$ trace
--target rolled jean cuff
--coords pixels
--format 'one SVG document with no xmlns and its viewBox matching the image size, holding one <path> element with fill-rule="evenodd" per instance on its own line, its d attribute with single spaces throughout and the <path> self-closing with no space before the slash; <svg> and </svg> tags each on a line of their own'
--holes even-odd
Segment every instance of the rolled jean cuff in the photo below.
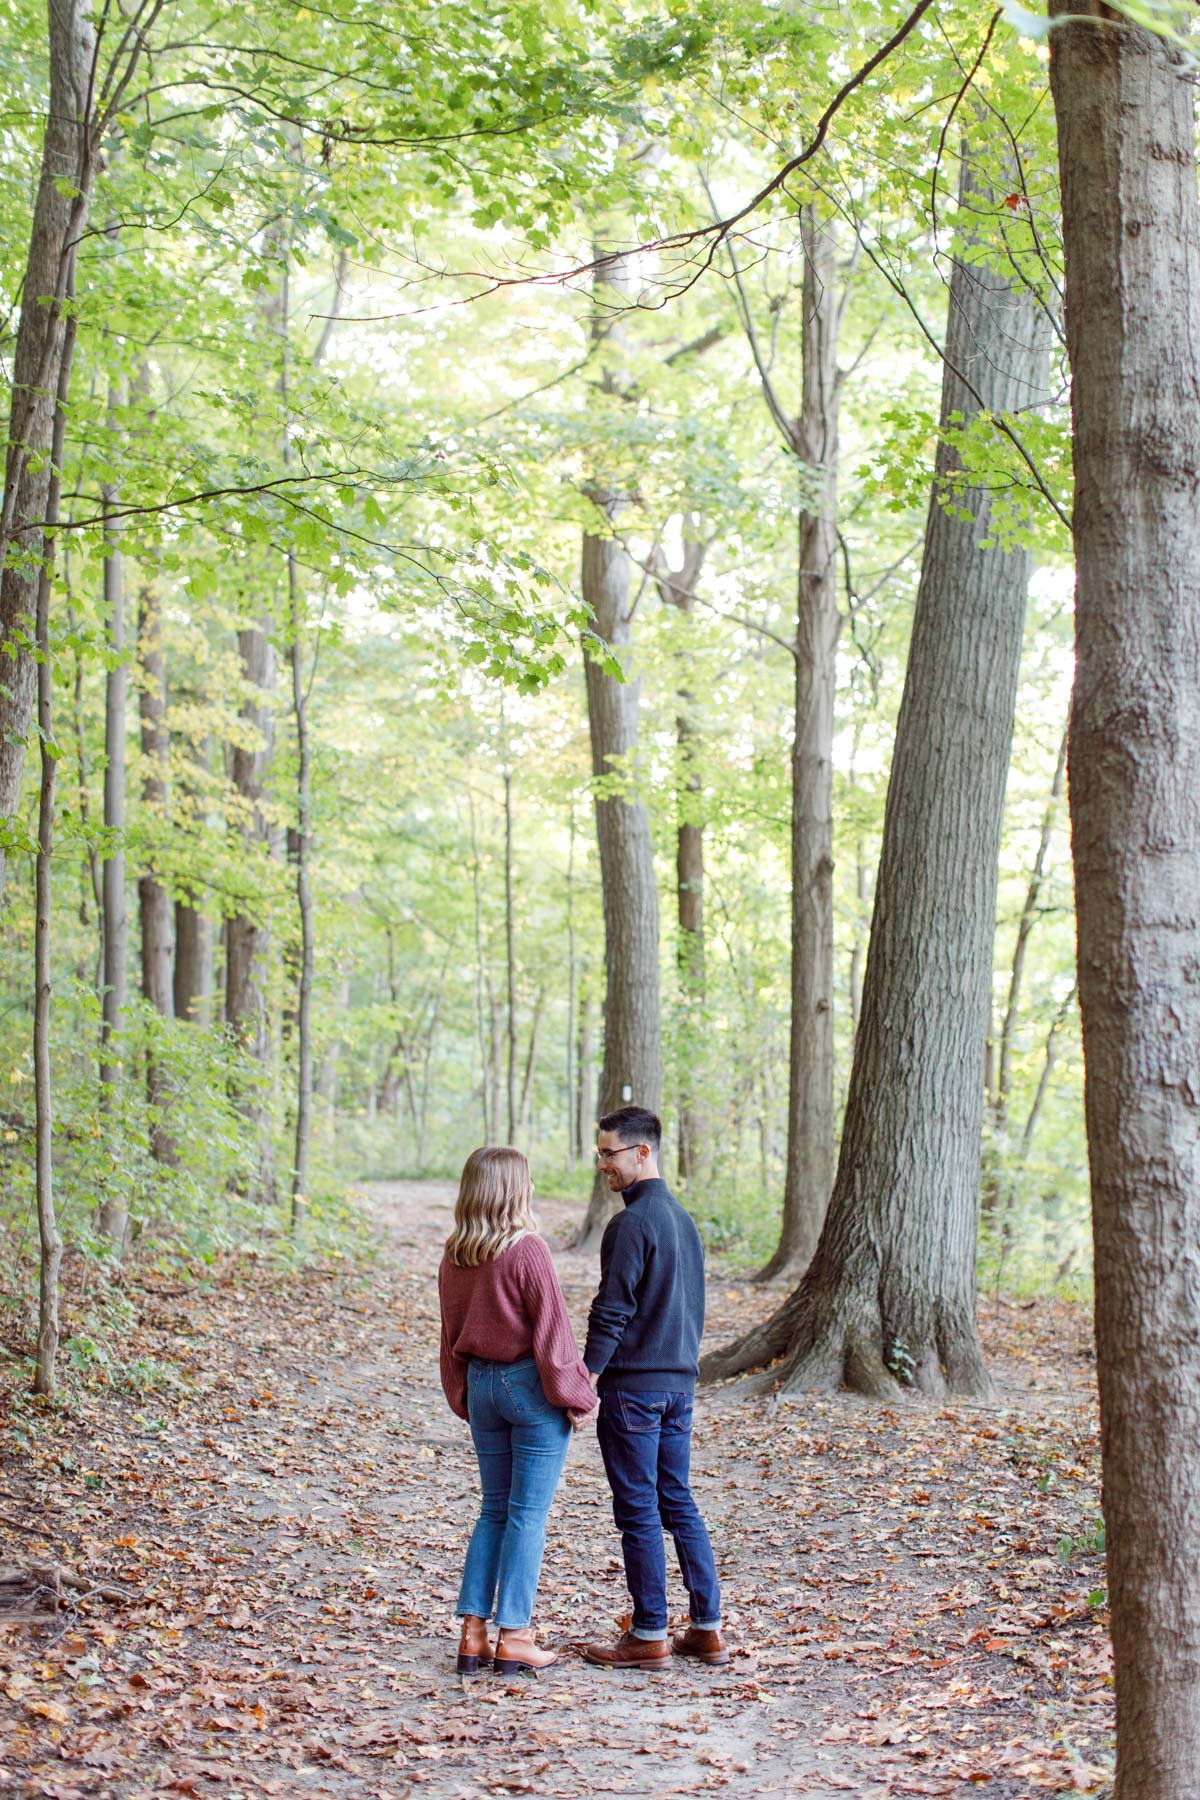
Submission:
<svg viewBox="0 0 1200 1800">
<path fill-rule="evenodd" d="M 721 1627 L 721 1621 L 719 1617 L 713 1621 L 693 1620 L 690 1621 L 692 1628 L 699 1630 L 719 1631 Z"/>
<path fill-rule="evenodd" d="M 634 1638 L 640 1641 L 654 1642 L 664 1640 L 667 1634 L 667 1629 L 665 1625 L 661 1628 L 637 1627 L 633 1628 L 631 1634 Z"/>
</svg>

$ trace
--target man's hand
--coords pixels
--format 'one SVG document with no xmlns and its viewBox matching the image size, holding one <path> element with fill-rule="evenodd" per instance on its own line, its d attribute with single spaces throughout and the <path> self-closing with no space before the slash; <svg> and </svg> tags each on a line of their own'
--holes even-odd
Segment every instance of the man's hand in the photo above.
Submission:
<svg viewBox="0 0 1200 1800">
<path fill-rule="evenodd" d="M 589 1371 L 589 1380 L 594 1391 L 598 1388 L 598 1382 L 600 1377 L 598 1372 Z"/>
<path fill-rule="evenodd" d="M 578 1431 L 584 1428 L 595 1416 L 596 1408 L 594 1407 L 587 1411 L 571 1408 L 567 1408 L 567 1416 L 574 1431 Z"/>
</svg>

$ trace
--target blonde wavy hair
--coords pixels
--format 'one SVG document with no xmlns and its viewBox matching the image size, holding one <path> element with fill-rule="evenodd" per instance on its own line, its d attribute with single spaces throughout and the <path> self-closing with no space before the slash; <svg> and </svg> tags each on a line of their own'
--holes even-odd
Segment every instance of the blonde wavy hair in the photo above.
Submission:
<svg viewBox="0 0 1200 1800">
<path fill-rule="evenodd" d="M 452 1264 L 471 1267 L 494 1259 L 522 1237 L 537 1231 L 537 1221 L 532 1210 L 533 1185 L 526 1155 L 509 1146 L 485 1146 L 472 1151 L 464 1165 L 454 1215 L 454 1227 L 445 1244 L 445 1254 Z"/>
</svg>

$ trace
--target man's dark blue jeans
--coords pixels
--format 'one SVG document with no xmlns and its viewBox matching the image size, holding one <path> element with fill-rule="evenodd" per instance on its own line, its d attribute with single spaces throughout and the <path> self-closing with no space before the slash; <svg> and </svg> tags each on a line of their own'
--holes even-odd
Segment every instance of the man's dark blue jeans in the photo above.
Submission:
<svg viewBox="0 0 1200 1800">
<path fill-rule="evenodd" d="M 602 1393 L 597 1430 L 604 1465 L 613 1496 L 614 1519 L 621 1536 L 627 1582 L 633 1602 L 632 1629 L 635 1636 L 653 1640 L 665 1636 L 668 1620 L 663 1529 L 672 1533 L 683 1579 L 689 1594 L 691 1624 L 714 1631 L 720 1625 L 720 1592 L 710 1538 L 690 1491 L 689 1478 L 693 1401 L 691 1393 L 638 1391 L 613 1388 Z"/>
</svg>

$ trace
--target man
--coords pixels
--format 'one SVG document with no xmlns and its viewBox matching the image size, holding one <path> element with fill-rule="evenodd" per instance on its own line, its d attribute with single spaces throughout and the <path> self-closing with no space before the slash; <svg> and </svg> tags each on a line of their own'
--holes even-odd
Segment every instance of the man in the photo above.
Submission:
<svg viewBox="0 0 1200 1800">
<path fill-rule="evenodd" d="M 672 1653 L 718 1666 L 730 1660 L 720 1634 L 720 1591 L 709 1535 L 691 1494 L 689 1480 L 692 1409 L 705 1307 L 703 1251 L 696 1225 L 659 1176 L 661 1125 L 654 1112 L 628 1105 L 600 1119 L 596 1154 L 611 1191 L 621 1194 L 625 1209 L 609 1222 L 602 1241 L 600 1286 L 590 1311 L 584 1361 L 601 1396 L 597 1430 L 633 1604 L 631 1627 L 612 1644 L 587 1644 L 582 1654 L 593 1664 L 620 1669 L 658 1670 L 670 1665 Z M 671 1532 L 690 1601 L 690 1626 L 669 1644 L 663 1527 Z"/>
</svg>

